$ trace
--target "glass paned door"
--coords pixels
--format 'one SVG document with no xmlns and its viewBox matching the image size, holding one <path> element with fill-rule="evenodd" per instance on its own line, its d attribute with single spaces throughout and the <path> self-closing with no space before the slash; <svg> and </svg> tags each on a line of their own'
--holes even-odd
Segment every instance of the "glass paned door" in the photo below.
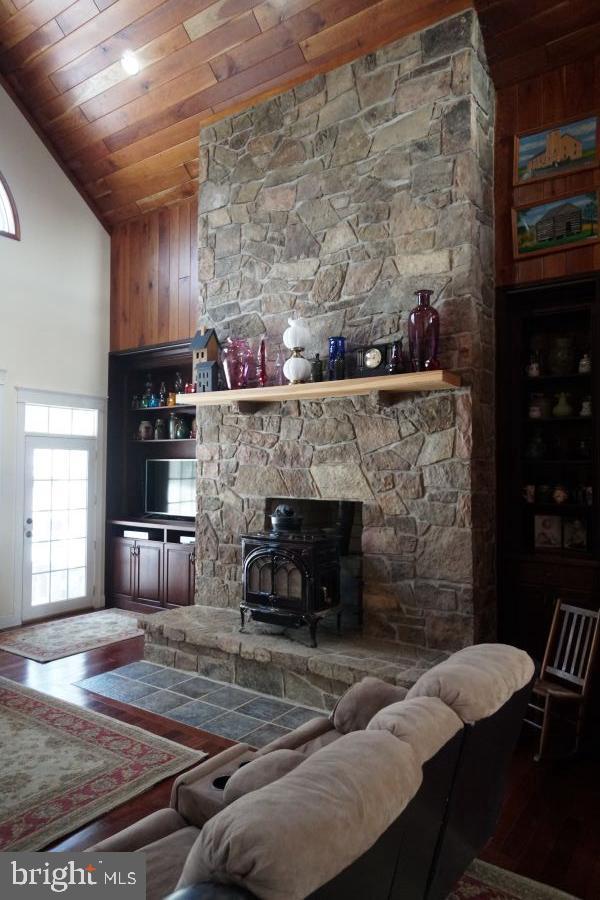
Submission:
<svg viewBox="0 0 600 900">
<path fill-rule="evenodd" d="M 32 620 L 64 611 L 81 609 L 92 606 L 94 589 L 94 524 L 95 488 L 94 481 L 96 440 L 83 438 L 28 436 L 26 440 L 24 526 L 23 619 Z"/>
</svg>

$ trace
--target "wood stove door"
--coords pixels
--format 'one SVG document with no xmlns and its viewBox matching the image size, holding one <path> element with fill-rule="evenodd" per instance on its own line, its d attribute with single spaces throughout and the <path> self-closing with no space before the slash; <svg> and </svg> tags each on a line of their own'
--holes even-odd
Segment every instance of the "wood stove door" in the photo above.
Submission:
<svg viewBox="0 0 600 900">
<path fill-rule="evenodd" d="M 299 561 L 284 551 L 276 550 L 260 550 L 250 555 L 245 564 L 244 571 L 244 594 L 246 603 L 267 606 L 292 612 L 302 613 L 306 607 L 306 597 L 307 575 L 299 566 Z"/>
</svg>

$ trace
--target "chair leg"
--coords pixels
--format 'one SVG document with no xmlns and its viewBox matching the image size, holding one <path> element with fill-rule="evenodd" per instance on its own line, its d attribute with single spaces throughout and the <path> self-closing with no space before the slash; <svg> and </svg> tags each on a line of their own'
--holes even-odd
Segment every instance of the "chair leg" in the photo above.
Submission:
<svg viewBox="0 0 600 900">
<path fill-rule="evenodd" d="M 545 698 L 543 718 L 538 751 L 534 757 L 534 761 L 538 762 L 542 760 L 546 746 L 549 731 L 550 709 L 550 702 L 551 698 L 548 693 Z"/>
</svg>

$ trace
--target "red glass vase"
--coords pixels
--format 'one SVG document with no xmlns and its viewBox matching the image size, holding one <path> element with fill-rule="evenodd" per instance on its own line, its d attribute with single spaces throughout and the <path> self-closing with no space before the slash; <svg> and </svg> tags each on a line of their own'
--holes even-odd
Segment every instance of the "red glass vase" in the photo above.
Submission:
<svg viewBox="0 0 600 900">
<path fill-rule="evenodd" d="M 439 314 L 430 304 L 430 299 L 434 291 L 430 290 L 420 290 L 415 292 L 418 299 L 418 305 L 409 313 L 408 326 L 409 354 L 413 371 L 431 370 L 440 368 L 438 357 L 439 337 Z"/>
<path fill-rule="evenodd" d="M 248 386 L 249 363 L 253 358 L 251 350 L 248 343 L 245 339 L 234 339 L 228 338 L 225 346 L 222 351 L 222 359 L 228 390 L 234 390 L 244 388 Z"/>
</svg>

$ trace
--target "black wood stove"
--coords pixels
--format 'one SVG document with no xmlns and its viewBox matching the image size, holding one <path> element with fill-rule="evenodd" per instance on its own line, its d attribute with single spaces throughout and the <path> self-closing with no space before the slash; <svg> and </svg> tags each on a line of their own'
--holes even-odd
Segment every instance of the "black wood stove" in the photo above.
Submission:
<svg viewBox="0 0 600 900">
<path fill-rule="evenodd" d="M 337 614 L 338 630 L 340 626 L 340 580 L 339 541 L 336 535 L 320 529 L 301 529 L 302 519 L 296 515 L 291 507 L 282 504 L 271 517 L 273 530 L 242 535 L 243 573 L 243 598 L 240 607 L 243 632 L 247 611 L 255 621 L 289 627 L 309 626 L 312 646 L 316 648 L 316 631 L 319 620 L 328 614 Z"/>
</svg>

